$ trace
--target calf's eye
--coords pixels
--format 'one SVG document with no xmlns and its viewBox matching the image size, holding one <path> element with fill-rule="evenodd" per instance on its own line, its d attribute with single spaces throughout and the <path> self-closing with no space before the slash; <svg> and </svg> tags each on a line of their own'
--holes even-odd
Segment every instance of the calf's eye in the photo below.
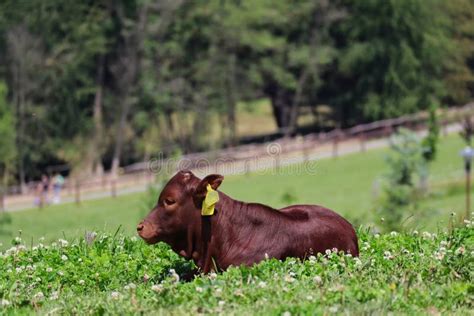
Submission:
<svg viewBox="0 0 474 316">
<path fill-rule="evenodd" d="M 164 204 L 167 206 L 175 204 L 175 201 L 171 199 L 167 198 L 165 199 L 164 200 Z"/>
</svg>

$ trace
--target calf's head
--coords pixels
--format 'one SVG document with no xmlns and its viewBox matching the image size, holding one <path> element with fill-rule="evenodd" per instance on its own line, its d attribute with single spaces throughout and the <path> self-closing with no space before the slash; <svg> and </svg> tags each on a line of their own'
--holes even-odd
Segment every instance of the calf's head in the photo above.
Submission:
<svg viewBox="0 0 474 316">
<path fill-rule="evenodd" d="M 183 236 L 190 225 L 197 224 L 201 215 L 201 211 L 202 203 L 206 195 L 208 183 L 215 191 L 219 187 L 223 180 L 223 176 L 216 174 L 208 175 L 202 180 L 197 177 L 190 171 L 180 171 L 170 179 L 161 192 L 158 199 L 157 203 L 145 219 L 138 224 L 137 231 L 140 237 L 150 244 L 158 243 L 159 241 L 172 242 L 179 236 Z"/>
</svg>

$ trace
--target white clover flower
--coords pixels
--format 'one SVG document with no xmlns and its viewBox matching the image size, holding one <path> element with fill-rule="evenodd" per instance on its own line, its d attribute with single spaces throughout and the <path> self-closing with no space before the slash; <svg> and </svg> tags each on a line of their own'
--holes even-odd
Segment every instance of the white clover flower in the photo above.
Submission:
<svg viewBox="0 0 474 316">
<path fill-rule="evenodd" d="M 217 274 L 214 272 L 213 272 L 209 274 L 209 278 L 212 280 L 215 280 L 217 278 Z M 179 275 L 178 277 L 178 282 L 179 280 Z"/>
<path fill-rule="evenodd" d="M 456 248 L 455 254 L 458 255 L 463 255 L 465 252 L 465 248 L 463 246 L 459 247 L 457 250 Z"/>
<path fill-rule="evenodd" d="M 174 280 L 175 283 L 176 281 L 176 283 L 180 281 L 180 277 L 179 276 L 174 269 L 170 269 L 169 271 L 171 276 Z"/>
<path fill-rule="evenodd" d="M 286 311 L 281 315 L 284 316 L 291 316 L 292 315 L 291 312 L 287 311 Z"/>
<path fill-rule="evenodd" d="M 363 266 L 362 265 L 362 261 L 358 258 L 354 258 L 356 268 L 357 267 Z"/>
<path fill-rule="evenodd" d="M 68 241 L 63 239 L 59 239 L 58 242 L 61 247 L 67 247 L 69 243 L 68 242 Z"/>
<path fill-rule="evenodd" d="M 393 231 L 389 234 L 394 237 L 398 235 L 399 234 L 395 231 Z"/>
<path fill-rule="evenodd" d="M 218 302 L 218 304 L 221 308 L 222 307 L 225 305 L 225 301 L 222 300 Z"/>
<path fill-rule="evenodd" d="M 150 279 L 150 276 L 149 275 L 145 273 L 143 277 L 143 281 L 146 282 Z"/>
<path fill-rule="evenodd" d="M 394 257 L 389 251 L 385 251 L 384 254 L 384 259 L 389 260 L 393 259 Z"/>
<path fill-rule="evenodd" d="M 15 269 L 17 273 L 21 273 L 23 271 L 23 267 L 21 265 L 20 267 L 16 267 Z"/>
<path fill-rule="evenodd" d="M 14 239 L 15 243 L 21 243 L 22 241 L 21 237 L 15 237 Z"/>
<path fill-rule="evenodd" d="M 440 243 L 440 245 L 445 247 L 446 245 L 447 247 L 448 243 L 446 240 L 442 240 Z"/>
<path fill-rule="evenodd" d="M 64 276 L 64 272 L 60 271 L 58 271 L 58 275 L 63 276 Z"/>
<path fill-rule="evenodd" d="M 65 255 L 62 255 L 61 258 L 63 261 L 67 261 L 68 259 L 69 258 Z"/>
<path fill-rule="evenodd" d="M 243 296 L 243 293 L 241 289 L 237 289 L 234 291 L 234 295 L 237 296 Z"/>
<path fill-rule="evenodd" d="M 420 233 L 416 230 L 414 230 L 413 232 L 413 236 L 414 234 L 415 236 L 419 234 Z"/>
<path fill-rule="evenodd" d="M 314 276 L 313 278 L 313 282 L 317 284 L 321 284 L 322 282 L 322 278 L 319 276 Z"/>
<path fill-rule="evenodd" d="M 39 301 L 43 300 L 44 299 L 44 295 L 43 292 L 39 291 L 41 292 L 36 293 L 33 297 L 34 300 Z"/>
<path fill-rule="evenodd" d="M 54 270 L 50 267 L 47 267 L 46 269 L 46 273 L 47 271 L 48 273 L 53 271 Z"/>
<path fill-rule="evenodd" d="M 422 234 L 423 238 L 429 239 L 433 237 L 432 236 L 429 232 L 424 231 Z"/>
<path fill-rule="evenodd" d="M 310 257 L 308 258 L 310 262 L 314 262 L 318 259 L 313 255 L 310 255 L 312 256 L 308 256 Z"/>
<path fill-rule="evenodd" d="M 56 246 L 57 248 L 57 244 L 58 243 L 55 242 L 51 243 L 51 247 L 55 248 Z"/>
<path fill-rule="evenodd" d="M 333 306 L 329 308 L 329 312 L 332 313 L 337 313 L 338 309 L 338 306 Z"/>
<path fill-rule="evenodd" d="M 262 281 L 261 280 L 258 284 L 258 287 L 263 288 L 265 288 L 267 286 L 266 282 Z"/>
<path fill-rule="evenodd" d="M 326 249 L 325 252 L 326 255 L 330 255 L 331 254 L 331 250 L 330 249 Z"/>
<path fill-rule="evenodd" d="M 441 252 L 436 252 L 435 254 L 435 258 L 441 261 L 445 256 L 445 254 Z"/>
<path fill-rule="evenodd" d="M 151 290 L 155 292 L 160 293 L 162 292 L 164 288 L 163 285 L 159 284 L 155 285 L 152 285 Z"/>
<path fill-rule="evenodd" d="M 269 258 L 269 256 L 266 252 L 264 255 L 265 260 L 268 260 Z"/>
<path fill-rule="evenodd" d="M 53 291 L 50 296 L 50 300 L 57 300 L 59 297 L 59 291 Z"/>
<path fill-rule="evenodd" d="M 44 237 L 40 237 L 39 240 L 39 242 L 44 242 L 45 238 Z"/>
<path fill-rule="evenodd" d="M 9 306 L 11 304 L 8 300 L 4 299 L 1 299 L 0 302 L 0 306 Z"/>
<path fill-rule="evenodd" d="M 307 298 L 306 299 L 310 301 L 311 301 L 315 298 L 313 296 L 309 295 L 305 297 Z"/>
<path fill-rule="evenodd" d="M 287 275 L 284 277 L 284 281 L 290 283 L 292 283 L 296 281 L 296 279 L 289 275 Z"/>
<path fill-rule="evenodd" d="M 203 292 L 203 288 L 198 286 L 196 288 L 196 292 L 201 293 Z"/>
<path fill-rule="evenodd" d="M 380 234 L 376 233 L 378 234 L 376 234 L 373 236 L 377 239 L 380 238 Z"/>
<path fill-rule="evenodd" d="M 136 242 L 138 240 L 136 236 L 132 236 L 130 239 L 132 242 Z"/>
<path fill-rule="evenodd" d="M 41 278 L 38 277 L 34 280 L 39 283 L 40 281 L 41 283 Z"/>
<path fill-rule="evenodd" d="M 133 283 L 131 283 L 125 286 L 124 287 L 125 290 L 134 290 L 136 287 L 137 286 Z"/>
<path fill-rule="evenodd" d="M 111 291 L 111 295 L 110 293 L 112 299 L 117 300 L 120 298 L 120 293 L 116 291 L 112 292 Z"/>
<path fill-rule="evenodd" d="M 81 278 L 78 282 L 79 285 L 84 285 L 85 283 L 86 282 L 82 279 Z"/>
<path fill-rule="evenodd" d="M 338 249 L 335 247 L 333 248 L 332 249 L 333 254 L 334 253 L 338 253 Z"/>
</svg>

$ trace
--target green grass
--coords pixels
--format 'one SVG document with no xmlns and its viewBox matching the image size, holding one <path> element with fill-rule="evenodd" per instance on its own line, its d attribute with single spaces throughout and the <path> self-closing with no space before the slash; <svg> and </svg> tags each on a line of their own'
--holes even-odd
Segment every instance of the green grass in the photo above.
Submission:
<svg viewBox="0 0 474 316">
<path fill-rule="evenodd" d="M 376 183 L 387 170 L 384 158 L 388 153 L 386 149 L 348 155 L 333 159 L 324 159 L 311 163 L 309 167 L 315 172 L 309 175 L 302 165 L 283 168 L 278 172 L 267 171 L 244 175 L 226 177 L 220 189 L 236 199 L 266 203 L 275 207 L 280 207 L 288 203 L 286 196 L 290 196 L 293 203 L 307 203 L 323 205 L 333 209 L 347 217 L 356 225 L 378 223 L 379 216 L 374 212 Z M 12 237 L 17 235 L 17 230 L 22 230 L 22 236 L 26 243 L 36 242 L 39 237 L 44 237 L 49 241 L 65 236 L 69 238 L 81 236 L 87 231 L 97 230 L 111 232 L 121 225 L 125 234 L 134 234 L 136 224 L 146 213 L 145 201 L 150 199 L 144 193 L 84 202 L 81 206 L 70 204 L 48 207 L 42 210 L 33 209 L 11 213 L 12 223 L 2 228 L 8 232 L 0 233 L 0 243 L 4 244 L 0 249 L 7 247 Z M 431 167 L 432 194 L 420 207 L 426 211 L 413 215 L 407 223 L 407 228 L 435 231 L 439 227 L 446 227 L 450 212 L 462 213 L 464 209 L 463 173 L 461 159 L 458 154 L 463 145 L 458 136 L 450 136 L 442 140 L 438 157 Z"/>
<path fill-rule="evenodd" d="M 162 244 L 151 248 L 135 238 L 100 234 L 95 240 L 81 240 L 71 243 L 61 240 L 50 246 L 39 245 L 29 250 L 20 244 L 0 256 L 0 313 L 29 315 L 33 312 L 50 315 L 69 314 L 92 315 L 113 314 L 188 315 L 192 314 L 257 315 L 371 314 L 470 314 L 473 308 L 474 228 L 455 229 L 452 233 L 426 234 L 414 233 L 373 235 L 364 230 L 359 231 L 361 250 L 360 259 L 332 253 L 325 256 L 311 257 L 303 262 L 292 258 L 285 261 L 267 260 L 253 267 L 234 267 L 223 273 L 200 276 L 189 282 L 180 280 L 181 273 L 189 273 L 193 267 Z"/>
<path fill-rule="evenodd" d="M 360 260 L 338 255 L 314 258 L 304 261 L 289 259 L 284 262 L 269 260 L 251 268 L 239 267 L 217 275 L 199 276 L 190 282 L 178 281 L 176 276 L 191 271 L 193 265 L 172 252 L 166 245 L 148 246 L 135 237 L 135 225 L 147 212 L 145 205 L 156 198 L 145 193 L 85 202 L 80 206 L 69 204 L 10 213 L 12 223 L 2 228 L 8 232 L 0 234 L 3 245 L 0 249 L 0 313 L 28 315 L 34 312 L 42 314 L 174 314 L 216 313 L 242 315 L 253 314 L 281 315 L 285 313 L 310 315 L 335 313 L 346 314 L 385 314 L 393 312 L 399 314 L 468 314 L 473 310 L 474 233 L 473 224 L 447 232 L 449 214 L 453 211 L 462 213 L 464 200 L 462 164 L 458 154 L 463 144 L 455 136 L 442 139 L 438 158 L 431 167 L 431 195 L 421 203 L 422 212 L 411 217 L 404 233 L 375 235 L 364 228 L 359 228 L 361 255 Z M 332 159 L 320 160 L 310 164 L 312 173 L 304 172 L 303 165 L 284 168 L 276 173 L 270 171 L 244 175 L 226 177 L 221 189 L 233 197 L 248 201 L 257 201 L 280 207 L 290 202 L 322 204 L 334 209 L 358 225 L 371 226 L 379 220 L 374 211 L 374 183 L 387 171 L 384 159 L 388 150 L 375 150 Z M 84 241 L 85 231 L 103 232 L 94 240 Z M 21 229 L 21 239 L 13 240 Z M 426 229 L 436 234 L 423 233 Z M 12 240 L 16 247 L 9 248 Z"/>
</svg>

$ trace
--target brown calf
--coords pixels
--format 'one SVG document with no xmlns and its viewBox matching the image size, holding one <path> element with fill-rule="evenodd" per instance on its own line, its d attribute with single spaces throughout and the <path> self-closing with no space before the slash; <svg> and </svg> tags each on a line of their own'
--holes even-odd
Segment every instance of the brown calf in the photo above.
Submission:
<svg viewBox="0 0 474 316">
<path fill-rule="evenodd" d="M 312 205 L 293 205 L 278 210 L 262 204 L 237 201 L 218 191 L 219 200 L 215 207 L 215 213 L 210 216 L 201 216 L 202 203 L 207 193 L 206 187 L 208 183 L 215 191 L 223 181 L 223 176 L 214 174 L 208 176 L 201 180 L 189 171 L 180 171 L 169 181 L 160 194 L 157 204 L 150 213 L 137 227 L 138 234 L 150 245 L 162 241 L 168 243 L 175 252 L 188 259 L 192 259 L 202 272 L 207 273 L 212 269 L 225 270 L 228 266 L 251 265 L 267 258 L 283 259 L 289 257 L 305 258 L 312 254 L 322 253 L 327 249 L 335 248 L 358 257 L 358 243 L 356 234 L 351 224 L 335 212 L 320 206 Z"/>
</svg>

